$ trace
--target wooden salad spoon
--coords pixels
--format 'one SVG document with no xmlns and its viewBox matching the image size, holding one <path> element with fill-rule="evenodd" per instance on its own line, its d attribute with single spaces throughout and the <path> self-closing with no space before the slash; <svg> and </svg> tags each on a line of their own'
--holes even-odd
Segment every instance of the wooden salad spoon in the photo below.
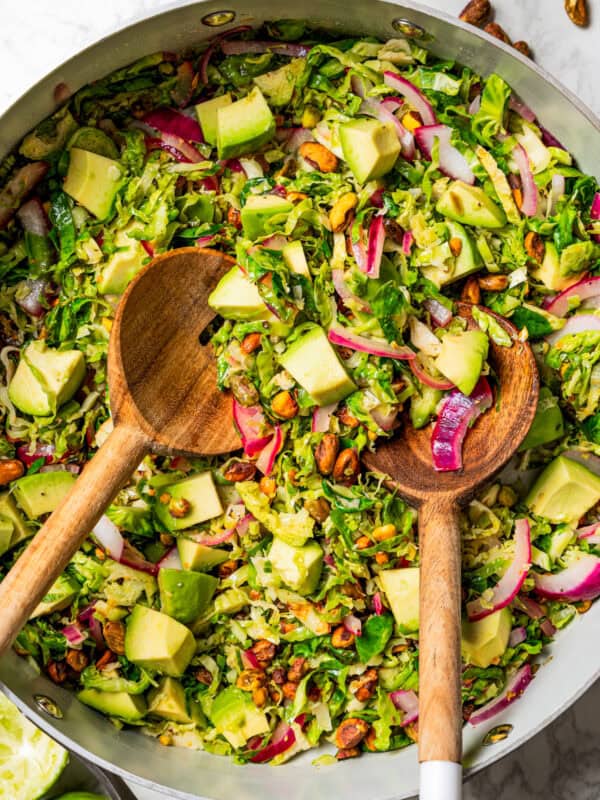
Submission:
<svg viewBox="0 0 600 800">
<path fill-rule="evenodd" d="M 515 452 L 529 430 L 535 414 L 540 382 L 531 347 L 517 338 L 517 330 L 505 319 L 484 308 L 511 337 L 512 347 L 499 346 L 490 340 L 490 363 L 499 386 L 492 407 L 478 419 L 466 437 L 463 449 L 463 469 L 459 472 L 435 472 L 431 452 L 431 425 L 418 431 L 407 420 L 397 437 L 378 445 L 376 452 L 364 454 L 363 461 L 369 469 L 389 476 L 389 485 L 418 510 L 420 553 L 419 698 L 419 724 L 420 796 L 423 800 L 458 800 L 462 795 L 461 616 L 461 538 L 459 524 L 459 507 L 472 497 L 478 487 L 500 469 Z M 477 328 L 470 303 L 458 303 L 458 314 L 466 319 L 468 328 Z"/>
<path fill-rule="evenodd" d="M 146 454 L 208 456 L 225 453 L 241 448 L 241 443 L 232 423 L 231 397 L 217 390 L 215 359 L 210 345 L 201 345 L 199 337 L 216 315 L 207 304 L 207 298 L 220 279 L 235 263 L 231 258 L 216 251 L 189 247 L 166 253 L 155 258 L 132 282 L 119 303 L 111 333 L 108 360 L 108 379 L 114 431 L 86 466 L 67 497 L 47 520 L 0 585 L 0 653 L 10 646 L 38 603 L 65 568 L 77 549 Z"/>
</svg>

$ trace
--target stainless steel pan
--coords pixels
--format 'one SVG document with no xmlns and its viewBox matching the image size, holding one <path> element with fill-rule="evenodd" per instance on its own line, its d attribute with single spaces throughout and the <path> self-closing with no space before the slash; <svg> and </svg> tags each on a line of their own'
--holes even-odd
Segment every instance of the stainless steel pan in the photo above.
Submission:
<svg viewBox="0 0 600 800">
<path fill-rule="evenodd" d="M 278 0 L 230 0 L 189 3 L 134 23 L 80 53 L 37 84 L 0 118 L 0 158 L 31 128 L 54 110 L 53 89 L 61 81 L 74 90 L 144 55 L 159 50 L 174 50 L 198 43 L 232 25 L 257 24 L 266 19 L 302 16 L 319 26 L 345 33 L 369 33 L 385 38 L 400 34 L 417 37 L 438 55 L 468 64 L 483 74 L 498 71 L 536 112 L 541 121 L 576 155 L 583 170 L 600 177 L 600 122 L 570 93 L 526 58 L 494 39 L 440 13 L 409 3 L 380 2 L 376 0 L 307 0 L 297 5 Z M 24 660 L 11 653 L 0 661 L 0 678 L 12 699 L 39 725 L 72 750 L 100 766 L 176 798 L 207 797 L 216 800 L 329 800 L 342 797 L 346 800 L 399 800 L 416 795 L 418 780 L 416 748 L 371 756 L 326 767 L 312 767 L 313 751 L 276 770 L 267 766 L 240 767 L 223 758 L 179 748 L 166 748 L 135 731 L 118 731 L 104 718 L 78 703 L 73 695 L 51 683 Z M 521 700 L 487 726 L 464 730 L 465 764 L 472 772 L 490 764 L 533 736 L 565 709 L 600 675 L 597 643 L 600 639 L 600 603 L 561 634 L 553 653 Z M 485 746 L 487 731 L 502 722 L 512 726 L 509 736 L 491 746 Z"/>
</svg>

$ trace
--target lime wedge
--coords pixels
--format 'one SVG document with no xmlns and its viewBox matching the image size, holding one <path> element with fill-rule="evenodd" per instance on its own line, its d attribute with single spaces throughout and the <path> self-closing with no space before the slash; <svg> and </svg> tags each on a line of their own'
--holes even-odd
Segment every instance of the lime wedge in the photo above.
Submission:
<svg viewBox="0 0 600 800">
<path fill-rule="evenodd" d="M 68 755 L 67 751 L 27 720 L 9 700 L 0 691 L 0 800 L 36 800 L 49 790 L 57 781 L 68 762 Z"/>
</svg>

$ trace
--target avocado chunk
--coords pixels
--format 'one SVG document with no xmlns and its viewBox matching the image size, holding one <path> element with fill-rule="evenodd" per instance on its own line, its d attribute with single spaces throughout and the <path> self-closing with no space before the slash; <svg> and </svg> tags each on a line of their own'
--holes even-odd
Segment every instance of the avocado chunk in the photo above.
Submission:
<svg viewBox="0 0 600 800">
<path fill-rule="evenodd" d="M 489 198 L 481 188 L 469 185 L 456 179 L 446 189 L 438 201 L 436 208 L 438 212 L 449 219 L 463 224 L 491 229 L 503 227 L 506 223 L 506 216 L 503 210 L 493 201 Z"/>
<path fill-rule="evenodd" d="M 533 278 L 542 283 L 550 290 L 560 292 L 577 282 L 580 278 L 579 274 L 564 273 L 561 268 L 561 261 L 554 243 L 550 241 L 545 241 L 545 250 L 541 265 L 531 273 Z"/>
<path fill-rule="evenodd" d="M 199 104 L 195 106 L 196 113 L 205 141 L 213 146 L 217 146 L 217 115 L 218 109 L 230 105 L 232 101 L 231 93 L 226 93 Z"/>
<path fill-rule="evenodd" d="M 106 715 L 119 718 L 125 722 L 137 722 L 145 716 L 147 709 L 146 702 L 143 695 L 133 695 L 122 692 L 106 692 L 89 688 L 80 691 L 77 696 L 82 703 Z"/>
<path fill-rule="evenodd" d="M 217 147 L 219 159 L 227 159 L 236 157 L 256 150 L 271 139 L 275 131 L 275 121 L 272 113 L 262 93 L 258 87 L 254 87 L 247 96 L 230 104 L 222 106 L 217 109 Z"/>
<path fill-rule="evenodd" d="M 47 347 L 44 340 L 35 340 L 23 352 L 16 371 L 9 385 L 9 396 L 14 405 L 24 413 L 34 416 L 48 416 L 54 414 L 59 407 L 73 397 L 85 377 L 85 358 L 80 350 L 59 350 Z"/>
<path fill-rule="evenodd" d="M 267 97 L 272 105 L 276 107 L 287 105 L 291 100 L 298 80 L 305 70 L 306 62 L 305 58 L 296 58 L 291 60 L 286 64 L 278 69 L 256 76 L 253 80 L 255 84 Z"/>
<path fill-rule="evenodd" d="M 195 652 L 196 644 L 194 637 L 189 629 L 166 614 L 137 604 L 126 622 L 125 650 L 126 658 L 142 667 L 173 677 L 179 677 L 184 673 Z"/>
<path fill-rule="evenodd" d="M 188 528 L 218 516 L 223 513 L 223 509 L 220 497 L 216 490 L 211 471 L 193 475 L 180 481 L 163 487 L 161 491 L 173 500 L 186 500 L 189 504 L 189 511 L 183 517 L 173 517 L 168 511 L 168 503 L 158 502 L 155 507 L 156 516 L 169 532 Z"/>
<path fill-rule="evenodd" d="M 472 330 L 454 334 L 447 334 L 443 337 L 440 352 L 435 361 L 436 368 L 464 394 L 469 396 L 478 382 L 483 366 L 488 354 L 489 342 L 487 335 L 481 330 Z"/>
<path fill-rule="evenodd" d="M 97 280 L 98 290 L 101 294 L 122 294 L 127 286 L 142 268 L 145 262 L 150 257 L 139 240 L 129 235 L 138 227 L 134 224 L 117 233 L 114 240 L 115 247 L 118 248 L 110 257 Z"/>
<path fill-rule="evenodd" d="M 75 598 L 80 590 L 80 586 L 78 582 L 63 573 L 55 582 L 31 614 L 30 619 L 32 619 L 50 614 L 56 611 L 60 611 L 68 607 Z"/>
<path fill-rule="evenodd" d="M 177 546 L 180 559 L 184 570 L 189 570 L 199 572 L 207 572 L 230 558 L 230 551 L 200 544 L 192 539 L 181 537 L 177 541 Z"/>
<path fill-rule="evenodd" d="M 600 500 L 600 478 L 581 464 L 562 455 L 553 460 L 544 470 L 534 484 L 525 502 L 533 513 L 555 523 L 577 521 Z"/>
<path fill-rule="evenodd" d="M 0 494 L 0 518 L 4 524 L 10 524 L 12 534 L 7 547 L 3 552 L 14 547 L 21 542 L 33 535 L 34 531 L 17 507 L 11 494 L 7 491 Z"/>
<path fill-rule="evenodd" d="M 251 737 L 266 733 L 269 729 L 269 725 L 266 715 L 254 705 L 249 694 L 236 687 L 228 687 L 219 693 L 213 702 L 210 712 L 210 718 L 219 734 L 223 735 L 234 748 L 242 748 Z"/>
<path fill-rule="evenodd" d="M 65 192 L 99 219 L 105 219 L 112 210 L 116 195 L 122 184 L 123 170 L 117 161 L 84 149 L 73 147 L 70 151 L 70 159 L 68 171 L 63 187 Z"/>
<path fill-rule="evenodd" d="M 563 415 L 557 400 L 548 387 L 544 386 L 540 388 L 537 407 L 534 419 L 527 435 L 520 446 L 519 451 L 530 449 L 554 441 L 564 434 L 564 424 Z"/>
<path fill-rule="evenodd" d="M 453 268 L 447 271 L 437 266 L 426 266 L 421 269 L 424 276 L 430 280 L 439 288 L 465 277 L 479 270 L 482 265 L 481 256 L 474 241 L 462 225 L 456 222 L 447 221 L 447 225 L 450 239 L 457 239 L 460 243 L 460 251 L 454 260 Z"/>
<path fill-rule="evenodd" d="M 374 119 L 366 119 L 360 118 L 339 125 L 339 137 L 344 159 L 358 182 L 362 184 L 374 179 L 382 177 L 394 167 L 401 149 L 397 134 L 392 124 L 387 122 L 384 123 Z"/>
<path fill-rule="evenodd" d="M 271 232 L 271 229 L 267 230 L 267 223 L 272 224 L 276 222 L 285 221 L 293 206 L 290 201 L 276 195 L 250 195 L 241 211 L 241 219 L 244 235 L 249 239 L 254 240 Z"/>
<path fill-rule="evenodd" d="M 215 614 L 227 614 L 231 615 L 237 613 L 250 604 L 249 598 L 244 590 L 237 588 L 232 588 L 223 592 L 216 597 L 214 603 Z"/>
<path fill-rule="evenodd" d="M 0 515 L 0 556 L 4 555 L 9 550 L 14 531 L 14 523 L 8 518 Z"/>
<path fill-rule="evenodd" d="M 308 595 L 315 591 L 320 579 L 323 560 L 323 550 L 317 542 L 313 541 L 299 547 L 295 547 L 288 544 L 280 538 L 274 537 L 268 556 L 274 570 L 289 588 L 301 595 Z"/>
<path fill-rule="evenodd" d="M 472 622 L 464 620 L 462 624 L 461 649 L 464 662 L 482 668 L 486 668 L 503 655 L 508 645 L 512 624 L 512 616 L 510 608 L 506 607 L 479 620 Z"/>
<path fill-rule="evenodd" d="M 420 394 L 413 394 L 410 399 L 410 417 L 413 427 L 419 429 L 427 425 L 430 420 L 435 414 L 438 405 L 442 397 L 442 391 L 425 385 L 423 385 Z"/>
<path fill-rule="evenodd" d="M 159 683 L 158 687 L 150 691 L 148 695 L 148 714 L 159 717 L 166 720 L 182 723 L 191 723 L 192 719 L 188 712 L 185 694 L 182 684 L 172 677 L 164 677 Z"/>
<path fill-rule="evenodd" d="M 310 280 L 311 277 L 304 250 L 302 243 L 298 240 L 294 240 L 283 247 L 282 254 L 285 262 L 291 272 L 305 277 Z"/>
<path fill-rule="evenodd" d="M 379 581 L 400 631 L 404 633 L 416 632 L 419 627 L 419 567 L 407 567 L 399 569 L 385 570 L 379 573 Z"/>
<path fill-rule="evenodd" d="M 36 519 L 43 515 L 54 511 L 68 494 L 75 481 L 75 476 L 66 470 L 60 471 L 34 474 L 25 476 L 14 482 L 13 487 L 14 495 L 19 505 L 25 512 L 30 519 Z"/>
<path fill-rule="evenodd" d="M 248 279 L 239 267 L 235 266 L 224 275 L 208 298 L 208 305 L 224 318 L 244 321 L 263 320 L 268 319 L 271 313 L 263 301 L 255 284 Z"/>
<path fill-rule="evenodd" d="M 206 609 L 212 599 L 218 583 L 217 578 L 202 573 L 175 569 L 161 568 L 158 574 L 158 583 L 162 612 L 185 624 L 193 621 Z"/>
<path fill-rule="evenodd" d="M 295 340 L 279 359 L 281 364 L 294 379 L 310 396 L 317 405 L 322 406 L 337 402 L 356 390 L 356 386 L 342 365 L 324 330 L 320 326 L 315 326 Z"/>
</svg>

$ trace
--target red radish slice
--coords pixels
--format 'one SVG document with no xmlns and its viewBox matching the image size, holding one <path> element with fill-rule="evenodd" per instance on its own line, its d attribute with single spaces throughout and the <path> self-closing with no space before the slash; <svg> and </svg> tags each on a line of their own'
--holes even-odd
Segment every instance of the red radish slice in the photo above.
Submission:
<svg viewBox="0 0 600 800">
<path fill-rule="evenodd" d="M 396 708 L 404 712 L 404 715 L 401 723 L 402 727 L 406 726 L 414 722 L 418 719 L 418 710 L 419 712 L 418 697 L 414 691 L 397 690 L 390 693 L 389 697 Z"/>
<path fill-rule="evenodd" d="M 431 104 L 420 90 L 412 83 L 406 79 L 395 73 L 390 71 L 384 71 L 384 80 L 385 84 L 399 93 L 407 100 L 420 115 L 424 125 L 435 125 L 437 121 L 433 108 Z"/>
<path fill-rule="evenodd" d="M 265 417 L 262 409 L 259 405 L 249 407 L 243 406 L 234 399 L 233 404 L 233 416 L 236 427 L 240 435 L 244 449 L 245 454 L 251 457 L 258 454 L 262 450 L 272 437 L 273 431 Z"/>
<path fill-rule="evenodd" d="M 531 566 L 531 551 L 530 526 L 527 519 L 520 519 L 515 521 L 515 532 L 514 536 L 515 550 L 513 558 L 508 568 L 500 580 L 493 589 L 491 596 L 484 604 L 480 598 L 467 603 L 467 614 L 470 621 L 477 621 L 509 605 L 517 595 L 523 584 Z"/>
<path fill-rule="evenodd" d="M 553 346 L 564 337 L 568 335 L 587 331 L 600 330 L 600 317 L 593 314 L 578 314 L 569 318 L 563 328 L 548 335 L 544 338 L 549 344 Z"/>
<path fill-rule="evenodd" d="M 531 217 L 537 213 L 538 205 L 538 193 L 533 174 L 527 153 L 519 143 L 512 151 L 512 155 L 517 165 L 520 175 L 522 187 L 522 201 L 520 211 L 525 215 Z"/>
<path fill-rule="evenodd" d="M 525 627 L 521 626 L 520 627 L 514 628 L 511 632 L 509 640 L 509 647 L 514 648 L 527 639 L 527 631 Z"/>
<path fill-rule="evenodd" d="M 529 664 L 524 664 L 507 683 L 502 693 L 485 705 L 477 709 L 470 717 L 468 721 L 473 727 L 487 721 L 505 709 L 521 696 L 533 679 L 533 673 Z"/>
<path fill-rule="evenodd" d="M 469 398 L 457 390 L 450 393 L 444 400 L 433 430 L 431 442 L 434 469 L 438 471 L 454 471 L 462 468 L 462 446 L 469 427 L 481 414 L 491 406 L 493 398 L 490 386 L 486 378 L 481 377 Z"/>
<path fill-rule="evenodd" d="M 158 569 L 165 569 L 182 570 L 183 568 L 178 551 L 177 546 L 173 546 L 157 563 Z"/>
<path fill-rule="evenodd" d="M 438 124 L 434 125 L 425 125 L 416 129 L 415 136 L 419 148 L 426 159 L 431 160 L 436 138 L 439 143 L 438 148 L 439 169 L 444 174 L 454 179 L 460 180 L 469 185 L 473 185 L 475 181 L 475 176 L 466 158 L 451 142 L 452 129 L 448 126 Z"/>
<path fill-rule="evenodd" d="M 370 414 L 375 423 L 383 430 L 387 432 L 391 431 L 395 427 L 398 415 L 398 409 L 394 407 L 387 414 L 380 411 L 379 406 L 370 410 Z"/>
<path fill-rule="evenodd" d="M 329 431 L 331 418 L 337 407 L 338 402 L 328 405 L 314 408 L 311 425 L 311 431 L 314 433 L 324 433 Z"/>
<path fill-rule="evenodd" d="M 414 239 L 413 234 L 409 231 L 404 233 L 402 241 L 402 251 L 404 255 L 409 256 L 411 252 L 412 246 Z"/>
<path fill-rule="evenodd" d="M 431 316 L 432 322 L 439 327 L 446 327 L 452 319 L 452 312 L 437 300 L 430 298 L 425 301 L 424 304 Z"/>
<path fill-rule="evenodd" d="M 168 108 L 151 111 L 142 118 L 144 122 L 161 133 L 173 135 L 187 141 L 203 143 L 204 141 L 201 128 L 196 120 L 186 115 Z"/>
<path fill-rule="evenodd" d="M 391 358 L 399 360 L 410 360 L 415 358 L 415 353 L 408 348 L 375 341 L 359 335 L 352 332 L 334 322 L 328 332 L 328 339 L 333 344 L 349 348 L 356 351 L 365 352 L 375 356 Z"/>
<path fill-rule="evenodd" d="M 19 445 L 16 450 L 16 454 L 19 460 L 23 462 L 26 467 L 30 467 L 34 462 L 41 458 L 44 458 L 46 464 L 50 464 L 53 461 L 55 452 L 55 446 L 52 444 L 37 444 L 34 450 L 30 453 L 29 445 Z"/>
<path fill-rule="evenodd" d="M 208 76 L 208 66 L 211 58 L 214 53 L 220 46 L 222 41 L 227 37 L 251 30 L 251 26 L 247 25 L 242 25 L 228 30 L 223 33 L 212 40 L 202 57 L 199 66 L 199 70 L 200 78 L 203 84 L 207 85 L 209 81 Z"/>
<path fill-rule="evenodd" d="M 17 216 L 25 231 L 40 237 L 46 237 L 50 229 L 49 223 L 43 207 L 38 197 L 33 197 L 20 208 L 17 212 Z"/>
<path fill-rule="evenodd" d="M 377 214 L 373 219 L 369 227 L 366 266 L 365 273 L 371 278 L 375 279 L 379 278 L 382 257 L 385 238 L 385 232 L 383 216 Z"/>
<path fill-rule="evenodd" d="M 580 303 L 586 300 L 600 296 L 600 276 L 594 277 L 585 277 L 577 283 L 561 292 L 555 297 L 545 306 L 545 310 L 554 315 L 560 317 L 564 317 L 569 311 L 573 307 L 577 305 L 577 299 Z"/>
<path fill-rule="evenodd" d="M 534 122 L 536 118 L 536 113 L 513 93 L 509 99 L 509 108 L 517 113 L 524 119 L 530 122 Z"/>
<path fill-rule="evenodd" d="M 344 628 L 356 637 L 360 637 L 362 633 L 362 624 L 359 618 L 352 614 L 348 614 L 342 621 Z"/>
<path fill-rule="evenodd" d="M 565 600 L 573 602 L 596 599 L 600 594 L 600 558 L 590 554 L 582 554 L 566 568 L 555 574 L 534 574 L 535 585 L 538 595 L 545 598 Z"/>
<path fill-rule="evenodd" d="M 155 255 L 155 251 L 153 246 L 152 243 L 146 240 L 141 240 L 140 243 L 150 258 L 153 258 Z"/>
<path fill-rule="evenodd" d="M 271 760 L 282 753 L 286 751 L 296 743 L 296 736 L 294 730 L 289 724 L 282 720 L 275 729 L 273 736 L 269 744 L 260 750 L 249 759 L 254 763 L 263 763 Z"/>
<path fill-rule="evenodd" d="M 373 596 L 373 607 L 375 614 L 379 616 L 384 613 L 384 608 L 380 593 L 376 592 Z"/>
<path fill-rule="evenodd" d="M 256 461 L 257 468 L 266 476 L 270 475 L 273 469 L 276 457 L 280 451 L 283 445 L 283 435 L 280 425 L 275 425 L 275 432 L 270 441 L 261 451 Z"/>
<path fill-rule="evenodd" d="M 345 305 L 354 305 L 361 310 L 367 312 L 371 311 L 370 305 L 353 293 L 346 283 L 344 277 L 344 273 L 342 269 L 332 269 L 332 281 L 336 292 Z"/>
<path fill-rule="evenodd" d="M 409 367 L 417 379 L 423 384 L 435 389 L 442 390 L 449 390 L 454 388 L 454 384 L 451 382 L 441 377 L 435 378 L 427 373 L 420 365 L 417 359 L 415 359 L 409 362 Z"/>
<path fill-rule="evenodd" d="M 120 561 L 124 550 L 124 540 L 117 526 L 104 514 L 93 529 L 92 534 L 96 540 L 113 560 Z"/>
<path fill-rule="evenodd" d="M 542 126 L 540 125 L 538 126 L 542 134 L 542 143 L 548 147 L 556 147 L 563 150 L 567 150 L 564 146 L 552 133 Z"/>
<path fill-rule="evenodd" d="M 237 526 L 226 530 L 219 534 L 212 536 L 202 532 L 188 536 L 197 543 L 208 547 L 217 546 L 226 542 L 231 539 L 236 532 Z"/>
<path fill-rule="evenodd" d="M 594 523 L 594 524 L 581 528 L 576 531 L 578 538 L 594 545 L 600 545 L 600 523 Z"/>
<path fill-rule="evenodd" d="M 70 647 L 77 648 L 87 639 L 87 633 L 83 631 L 75 624 L 71 624 L 64 627 L 61 632 L 65 637 Z"/>
</svg>

